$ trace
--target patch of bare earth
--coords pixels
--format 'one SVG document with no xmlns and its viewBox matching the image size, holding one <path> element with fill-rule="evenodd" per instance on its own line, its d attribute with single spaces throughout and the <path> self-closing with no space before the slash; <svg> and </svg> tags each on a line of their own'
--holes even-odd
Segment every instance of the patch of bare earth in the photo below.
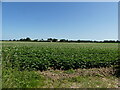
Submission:
<svg viewBox="0 0 120 90">
<path fill-rule="evenodd" d="M 38 73 L 44 76 L 45 78 L 46 76 L 46 82 L 45 80 L 46 85 L 42 87 L 45 88 L 87 88 L 85 87 L 92 88 L 119 88 L 118 78 L 113 76 L 115 74 L 115 70 L 111 67 L 109 68 L 99 68 L 83 69 L 67 70 L 53 70 L 53 69 L 45 71 L 38 71 Z"/>
<path fill-rule="evenodd" d="M 43 72 L 39 71 L 38 72 L 46 77 L 51 78 L 53 80 L 57 80 L 66 78 L 70 78 L 78 76 L 100 76 L 101 77 L 114 75 L 114 70 L 111 68 L 92 68 L 90 69 L 76 69 L 75 68 L 74 73 L 70 73 L 68 74 L 64 72 L 66 71 L 62 70 L 55 70 L 41 71 Z"/>
</svg>

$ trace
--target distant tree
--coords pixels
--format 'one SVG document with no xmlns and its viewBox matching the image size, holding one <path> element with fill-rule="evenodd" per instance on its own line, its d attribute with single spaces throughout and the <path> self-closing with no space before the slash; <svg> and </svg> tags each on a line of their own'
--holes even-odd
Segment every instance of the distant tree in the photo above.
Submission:
<svg viewBox="0 0 120 90">
<path fill-rule="evenodd" d="M 19 41 L 23 41 L 25 40 L 21 38 Z"/>
<path fill-rule="evenodd" d="M 26 41 L 30 41 L 32 40 L 28 37 L 24 40 Z"/>
<path fill-rule="evenodd" d="M 39 40 L 37 39 L 32 40 L 35 42 L 36 42 Z"/>
<path fill-rule="evenodd" d="M 77 40 L 77 42 L 80 42 L 82 40 Z"/>
<path fill-rule="evenodd" d="M 120 41 L 118 40 L 115 42 L 119 43 Z"/>
<path fill-rule="evenodd" d="M 63 39 L 60 39 L 60 42 L 65 42 L 67 40 Z"/>
<path fill-rule="evenodd" d="M 48 38 L 47 41 L 52 42 L 52 38 Z"/>
<path fill-rule="evenodd" d="M 17 41 L 30 41 L 32 40 L 28 37 L 24 39 L 22 38 L 19 40 Z"/>
<path fill-rule="evenodd" d="M 97 43 L 99 42 L 94 40 L 94 41 L 92 42 Z"/>
<path fill-rule="evenodd" d="M 67 40 L 64 41 L 67 42 L 68 42 L 68 38 Z"/>
<path fill-rule="evenodd" d="M 117 41 L 111 40 L 104 40 L 104 43 L 115 43 Z"/>
<path fill-rule="evenodd" d="M 44 39 L 41 39 L 41 41 L 44 41 Z"/>
<path fill-rule="evenodd" d="M 59 40 L 57 39 L 52 39 L 52 42 L 57 42 Z"/>
<path fill-rule="evenodd" d="M 39 42 L 44 42 L 44 39 L 40 39 L 42 40 L 39 40 Z"/>
<path fill-rule="evenodd" d="M 68 42 L 78 42 L 76 40 L 69 40 Z M 67 41 L 66 42 L 67 42 Z"/>
<path fill-rule="evenodd" d="M 16 41 L 14 38 L 13 41 Z"/>
</svg>

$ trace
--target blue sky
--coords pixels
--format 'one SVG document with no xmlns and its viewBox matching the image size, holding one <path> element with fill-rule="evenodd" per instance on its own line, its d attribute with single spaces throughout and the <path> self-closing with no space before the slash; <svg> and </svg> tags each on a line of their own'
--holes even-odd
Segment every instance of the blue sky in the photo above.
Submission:
<svg viewBox="0 0 120 90">
<path fill-rule="evenodd" d="M 70 39 L 79 40 L 77 39 L 86 40 L 84 39 L 91 40 L 95 40 L 118 39 L 118 3 L 116 2 L 67 2 L 18 2 L 3 2 L 2 7 L 2 11 L 3 9 L 2 15 L 3 23 L 2 21 L 3 27 L 2 34 L 3 39 L 18 39 L 22 38 L 29 37 L 32 39 L 46 39 L 52 37 L 50 38 L 66 39 Z"/>
<path fill-rule="evenodd" d="M 2 3 L 0 1 L 0 41 L 2 38 Z"/>
</svg>

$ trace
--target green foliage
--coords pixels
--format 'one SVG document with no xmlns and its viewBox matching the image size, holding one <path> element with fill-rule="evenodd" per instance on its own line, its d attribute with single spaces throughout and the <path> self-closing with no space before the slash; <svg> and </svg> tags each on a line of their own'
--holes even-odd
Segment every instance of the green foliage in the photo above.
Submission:
<svg viewBox="0 0 120 90">
<path fill-rule="evenodd" d="M 64 73 L 69 74 L 75 73 L 75 70 L 71 69 L 64 71 Z"/>
<path fill-rule="evenodd" d="M 79 87 L 86 88 L 86 87 L 89 88 L 108 88 L 112 87 L 117 88 L 118 87 L 113 81 L 115 77 L 107 77 L 101 78 L 97 76 L 93 77 L 94 76 L 84 76 L 86 77 L 82 76 L 77 76 L 79 77 L 75 77 L 68 79 L 69 82 L 73 82 L 78 84 L 77 86 Z M 77 83 L 81 83 L 79 84 Z M 79 85 L 80 85 L 81 86 L 79 86 Z"/>
<path fill-rule="evenodd" d="M 116 65 L 118 62 L 118 53 L 117 44 L 113 44 L 95 43 L 91 44 L 89 43 L 85 44 L 85 43 L 78 44 L 72 43 L 36 43 L 32 42 L 24 43 L 20 42 L 18 43 L 3 43 L 2 56 L 3 54 L 3 66 L 8 67 L 17 68 L 21 71 L 22 70 L 46 70 L 49 68 L 60 69 L 69 70 L 67 69 L 85 68 L 104 67 L 109 67 L 112 65 Z"/>
<path fill-rule="evenodd" d="M 110 44 L 98 43 L 91 43 L 93 44 L 87 43 L 83 43 L 79 44 L 73 43 L 45 43 L 41 42 L 43 43 L 36 42 L 38 43 L 32 42 L 3 42 L 2 47 L 2 87 L 4 88 L 8 87 L 6 88 L 37 88 L 47 85 L 43 82 L 46 81 L 44 77 L 37 73 L 35 70 L 46 70 L 50 68 L 59 69 L 61 69 L 68 70 L 64 72 L 69 74 L 74 72 L 73 68 L 74 69 L 79 68 L 83 68 L 102 67 L 108 67 L 112 65 L 117 65 L 118 63 L 118 44 L 114 44 L 108 43 Z M 87 82 L 87 80 L 90 81 L 91 78 L 85 77 L 86 78 L 85 81 L 83 77 L 80 77 L 76 78 L 72 78 L 71 80 L 67 80 L 71 82 L 77 82 L 82 84 L 83 82 L 84 86 L 80 86 L 81 87 L 93 87 L 100 84 L 102 88 L 104 86 L 103 81 L 99 83 L 100 82 L 95 82 L 96 84 L 89 82 L 90 84 L 90 86 Z M 52 82 L 55 84 L 57 84 L 57 82 Z M 92 80 L 92 82 L 96 81 L 94 80 Z M 63 84 L 63 82 L 59 82 L 62 84 Z M 50 83 L 53 87 L 54 85 Z"/>
<path fill-rule="evenodd" d="M 2 76 L 2 87 L 4 88 L 8 87 L 6 88 L 37 88 L 39 86 L 43 86 L 44 84 L 44 80 L 45 80 L 43 76 L 41 76 L 37 73 L 33 71 L 19 71 L 16 69 L 4 68 L 2 74 L 3 78 Z"/>
</svg>

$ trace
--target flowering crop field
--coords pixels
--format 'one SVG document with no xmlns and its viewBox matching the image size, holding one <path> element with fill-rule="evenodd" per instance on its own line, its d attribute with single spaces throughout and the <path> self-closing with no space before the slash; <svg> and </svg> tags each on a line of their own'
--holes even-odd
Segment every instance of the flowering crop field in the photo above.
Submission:
<svg viewBox="0 0 120 90">
<path fill-rule="evenodd" d="M 47 70 L 51 68 L 54 69 L 59 69 L 64 70 L 82 68 L 90 68 L 109 67 L 117 64 L 118 62 L 118 44 L 116 43 L 62 43 L 44 42 L 3 42 L 2 45 L 2 60 L 3 68 L 9 67 L 12 68 L 17 68 L 20 70 Z"/>
</svg>

